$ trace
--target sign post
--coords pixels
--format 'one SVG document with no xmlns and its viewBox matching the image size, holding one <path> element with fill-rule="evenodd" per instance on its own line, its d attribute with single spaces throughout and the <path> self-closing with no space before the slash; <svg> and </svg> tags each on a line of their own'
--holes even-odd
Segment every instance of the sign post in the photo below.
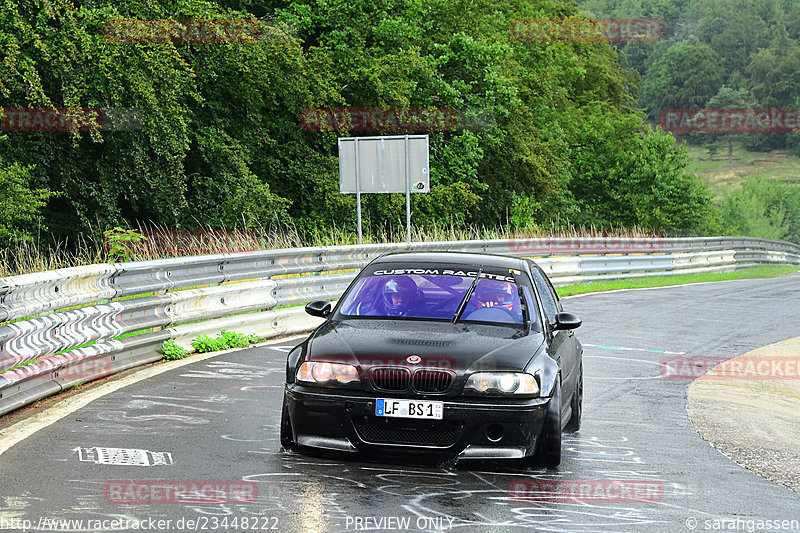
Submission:
<svg viewBox="0 0 800 533">
<path fill-rule="evenodd" d="M 411 227 L 410 229 L 411 221 L 410 196 L 410 190 L 411 186 L 410 184 L 409 161 L 409 137 L 406 133 L 404 137 L 405 161 L 405 169 L 406 201 L 406 214 L 407 236 L 407 243 L 411 243 Z"/>
<path fill-rule="evenodd" d="M 359 166 L 356 162 L 355 169 L 356 195 L 357 199 L 357 214 L 358 236 L 358 243 L 359 245 L 363 244 L 362 227 L 361 200 L 361 194 L 359 170 Z M 354 138 L 355 161 L 359 162 L 359 153 L 358 138 Z M 341 166 L 340 168 L 340 183 L 341 181 Z"/>
<path fill-rule="evenodd" d="M 340 193 L 345 194 L 356 194 L 359 244 L 362 243 L 361 193 L 406 193 L 406 213 L 407 241 L 411 243 L 411 216 L 410 201 L 411 193 L 426 193 L 430 190 L 429 173 L 429 135 L 404 135 L 402 136 L 356 137 L 338 139 L 340 174 Z"/>
</svg>

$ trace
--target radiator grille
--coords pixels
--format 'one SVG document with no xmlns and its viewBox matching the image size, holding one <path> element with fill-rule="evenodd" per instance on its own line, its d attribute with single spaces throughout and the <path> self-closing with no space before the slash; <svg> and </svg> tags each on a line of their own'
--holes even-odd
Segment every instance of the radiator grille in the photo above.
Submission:
<svg viewBox="0 0 800 533">
<path fill-rule="evenodd" d="M 404 391 L 409 388 L 410 374 L 408 370 L 400 368 L 377 368 L 372 370 L 371 377 L 373 385 L 377 389 L 388 391 Z"/>
<path fill-rule="evenodd" d="M 446 391 L 450 386 L 452 382 L 452 375 L 447 372 L 438 370 L 420 369 L 415 372 L 413 376 L 413 387 L 417 392 L 424 393 L 440 393 Z"/>
</svg>

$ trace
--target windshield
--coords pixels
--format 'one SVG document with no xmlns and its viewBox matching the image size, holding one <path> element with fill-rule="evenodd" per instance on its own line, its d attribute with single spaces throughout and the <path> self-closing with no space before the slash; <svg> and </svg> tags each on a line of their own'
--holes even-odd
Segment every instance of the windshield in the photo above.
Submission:
<svg viewBox="0 0 800 533">
<path fill-rule="evenodd" d="M 465 275 L 435 274 L 385 274 L 386 270 L 380 270 L 359 279 L 340 306 L 340 314 L 346 316 L 420 319 L 472 321 L 517 325 L 524 324 L 523 306 L 517 285 L 513 277 L 481 272 L 474 289 L 470 292 L 470 288 L 476 280 L 477 272 L 459 272 Z M 466 295 L 469 299 L 463 304 Z"/>
</svg>

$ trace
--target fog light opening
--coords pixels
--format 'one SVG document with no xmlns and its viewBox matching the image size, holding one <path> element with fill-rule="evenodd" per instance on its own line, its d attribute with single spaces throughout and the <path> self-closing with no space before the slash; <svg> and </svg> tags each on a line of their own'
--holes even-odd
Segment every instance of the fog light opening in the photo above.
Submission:
<svg viewBox="0 0 800 533">
<path fill-rule="evenodd" d="M 486 434 L 488 440 L 492 442 L 497 442 L 501 440 L 503 435 L 503 429 L 501 425 L 497 424 L 492 424 L 487 427 Z"/>
</svg>

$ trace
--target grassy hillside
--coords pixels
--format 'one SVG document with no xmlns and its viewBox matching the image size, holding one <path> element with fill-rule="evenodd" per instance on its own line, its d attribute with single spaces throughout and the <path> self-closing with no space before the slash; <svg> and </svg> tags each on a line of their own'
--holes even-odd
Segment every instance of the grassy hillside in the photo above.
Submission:
<svg viewBox="0 0 800 533">
<path fill-rule="evenodd" d="M 795 155 L 789 150 L 776 150 L 764 153 L 760 152 L 749 152 L 740 147 L 734 147 L 733 157 L 733 171 L 728 170 L 728 151 L 719 151 L 712 158 L 706 148 L 688 145 L 688 151 L 693 160 L 688 167 L 706 182 L 718 198 L 724 190 L 737 187 L 748 177 L 758 174 L 771 179 L 784 179 L 800 185 L 800 157 Z"/>
</svg>

